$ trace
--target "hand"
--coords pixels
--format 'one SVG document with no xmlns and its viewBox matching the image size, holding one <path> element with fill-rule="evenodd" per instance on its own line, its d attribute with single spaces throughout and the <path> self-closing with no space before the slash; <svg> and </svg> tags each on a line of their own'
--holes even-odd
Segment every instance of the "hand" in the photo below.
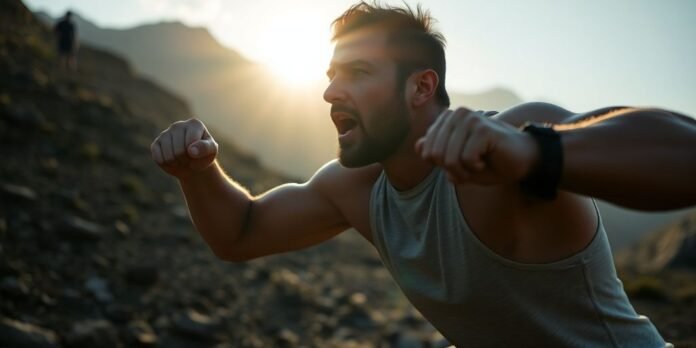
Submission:
<svg viewBox="0 0 696 348">
<path fill-rule="evenodd" d="M 430 127 L 425 136 L 416 142 L 416 151 L 424 159 L 444 168 L 453 183 L 463 183 L 468 182 L 487 185 L 496 185 L 517 182 L 527 176 L 535 166 L 539 156 L 538 146 L 532 136 L 519 130 L 506 122 L 486 117 L 481 111 L 473 112 L 465 108 L 444 111 Z"/>
<path fill-rule="evenodd" d="M 218 145 L 211 136 L 202 122 L 196 119 L 189 119 L 189 120 L 175 122 L 155 139 L 151 146 L 152 157 L 165 172 L 180 179 L 184 179 L 209 167 L 215 160 L 218 150 Z"/>
</svg>

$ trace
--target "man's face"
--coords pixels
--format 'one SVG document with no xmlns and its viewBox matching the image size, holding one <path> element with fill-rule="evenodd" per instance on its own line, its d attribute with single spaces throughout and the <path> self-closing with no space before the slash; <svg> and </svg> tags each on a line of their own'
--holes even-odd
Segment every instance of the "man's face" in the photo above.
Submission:
<svg viewBox="0 0 696 348">
<path fill-rule="evenodd" d="M 331 116 L 339 135 L 339 160 L 345 167 L 358 167 L 382 161 L 394 153 L 404 141 L 410 130 L 409 113 L 402 88 L 397 80 L 397 65 L 389 55 L 385 45 L 386 33 L 373 29 L 360 29 L 341 38 L 337 42 L 333 57 L 327 74 L 330 80 L 330 84 L 324 93 L 324 99 L 331 104 Z"/>
</svg>

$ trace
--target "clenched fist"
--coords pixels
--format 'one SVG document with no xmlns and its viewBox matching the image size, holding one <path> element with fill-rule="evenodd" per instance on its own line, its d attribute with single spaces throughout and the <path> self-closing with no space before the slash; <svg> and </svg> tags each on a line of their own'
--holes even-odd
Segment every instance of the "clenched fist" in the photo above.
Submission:
<svg viewBox="0 0 696 348">
<path fill-rule="evenodd" d="M 209 167 L 215 160 L 218 150 L 218 145 L 211 136 L 202 122 L 196 119 L 189 119 L 189 120 L 175 122 L 155 139 L 151 146 L 152 157 L 165 172 L 180 179 L 186 178 Z"/>
<path fill-rule="evenodd" d="M 425 136 L 416 142 L 416 150 L 422 157 L 445 169 L 451 181 L 458 183 L 468 182 L 487 185 L 495 185 L 516 182 L 529 175 L 538 160 L 538 145 L 531 135 L 523 132 L 508 123 L 487 117 L 480 111 L 474 112 L 465 108 L 459 108 L 455 110 L 447 110 L 441 114 L 428 130 Z"/>
</svg>

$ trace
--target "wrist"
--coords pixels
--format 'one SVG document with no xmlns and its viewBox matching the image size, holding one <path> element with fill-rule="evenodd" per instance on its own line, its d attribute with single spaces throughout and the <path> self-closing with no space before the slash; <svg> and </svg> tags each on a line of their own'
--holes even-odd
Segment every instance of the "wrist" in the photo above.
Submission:
<svg viewBox="0 0 696 348">
<path fill-rule="evenodd" d="M 182 184 L 199 182 L 208 180 L 217 175 L 218 171 L 218 165 L 216 160 L 206 167 L 201 169 L 194 170 L 192 169 L 187 173 L 183 175 L 177 176 L 177 180 Z"/>
<path fill-rule="evenodd" d="M 533 153 L 527 173 L 520 183 L 521 190 L 527 194 L 548 200 L 552 200 L 556 198 L 558 188 L 561 178 L 563 166 L 563 152 L 560 134 L 551 127 L 542 125 L 538 125 L 527 123 L 522 129 L 535 144 Z"/>
<path fill-rule="evenodd" d="M 519 172 L 518 181 L 522 181 L 529 177 L 536 171 L 540 164 L 541 160 L 541 149 L 539 144 L 537 140 L 529 132 L 523 131 L 520 128 L 523 145 L 524 153 L 523 151 L 524 164 L 521 171 Z"/>
</svg>

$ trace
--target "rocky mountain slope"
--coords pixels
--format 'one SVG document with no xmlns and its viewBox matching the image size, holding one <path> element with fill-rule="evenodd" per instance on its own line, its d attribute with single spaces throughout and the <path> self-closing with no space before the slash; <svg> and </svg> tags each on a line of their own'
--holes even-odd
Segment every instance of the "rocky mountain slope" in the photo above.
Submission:
<svg viewBox="0 0 696 348">
<path fill-rule="evenodd" d="M 86 46 L 80 48 L 78 72 L 60 70 L 49 33 L 18 0 L 0 1 L 0 234 L 0 347 L 337 347 L 431 347 L 445 344 L 437 333 L 407 304 L 366 242 L 350 232 L 321 247 L 236 265 L 217 260 L 192 229 L 176 182 L 162 173 L 150 159 L 149 144 L 170 122 L 188 117 L 191 111 L 180 98 L 136 74 L 127 62 L 112 54 Z M 241 153 L 220 135 L 222 163 L 232 175 L 257 193 L 289 179 L 260 166 L 254 157 Z"/>
</svg>

